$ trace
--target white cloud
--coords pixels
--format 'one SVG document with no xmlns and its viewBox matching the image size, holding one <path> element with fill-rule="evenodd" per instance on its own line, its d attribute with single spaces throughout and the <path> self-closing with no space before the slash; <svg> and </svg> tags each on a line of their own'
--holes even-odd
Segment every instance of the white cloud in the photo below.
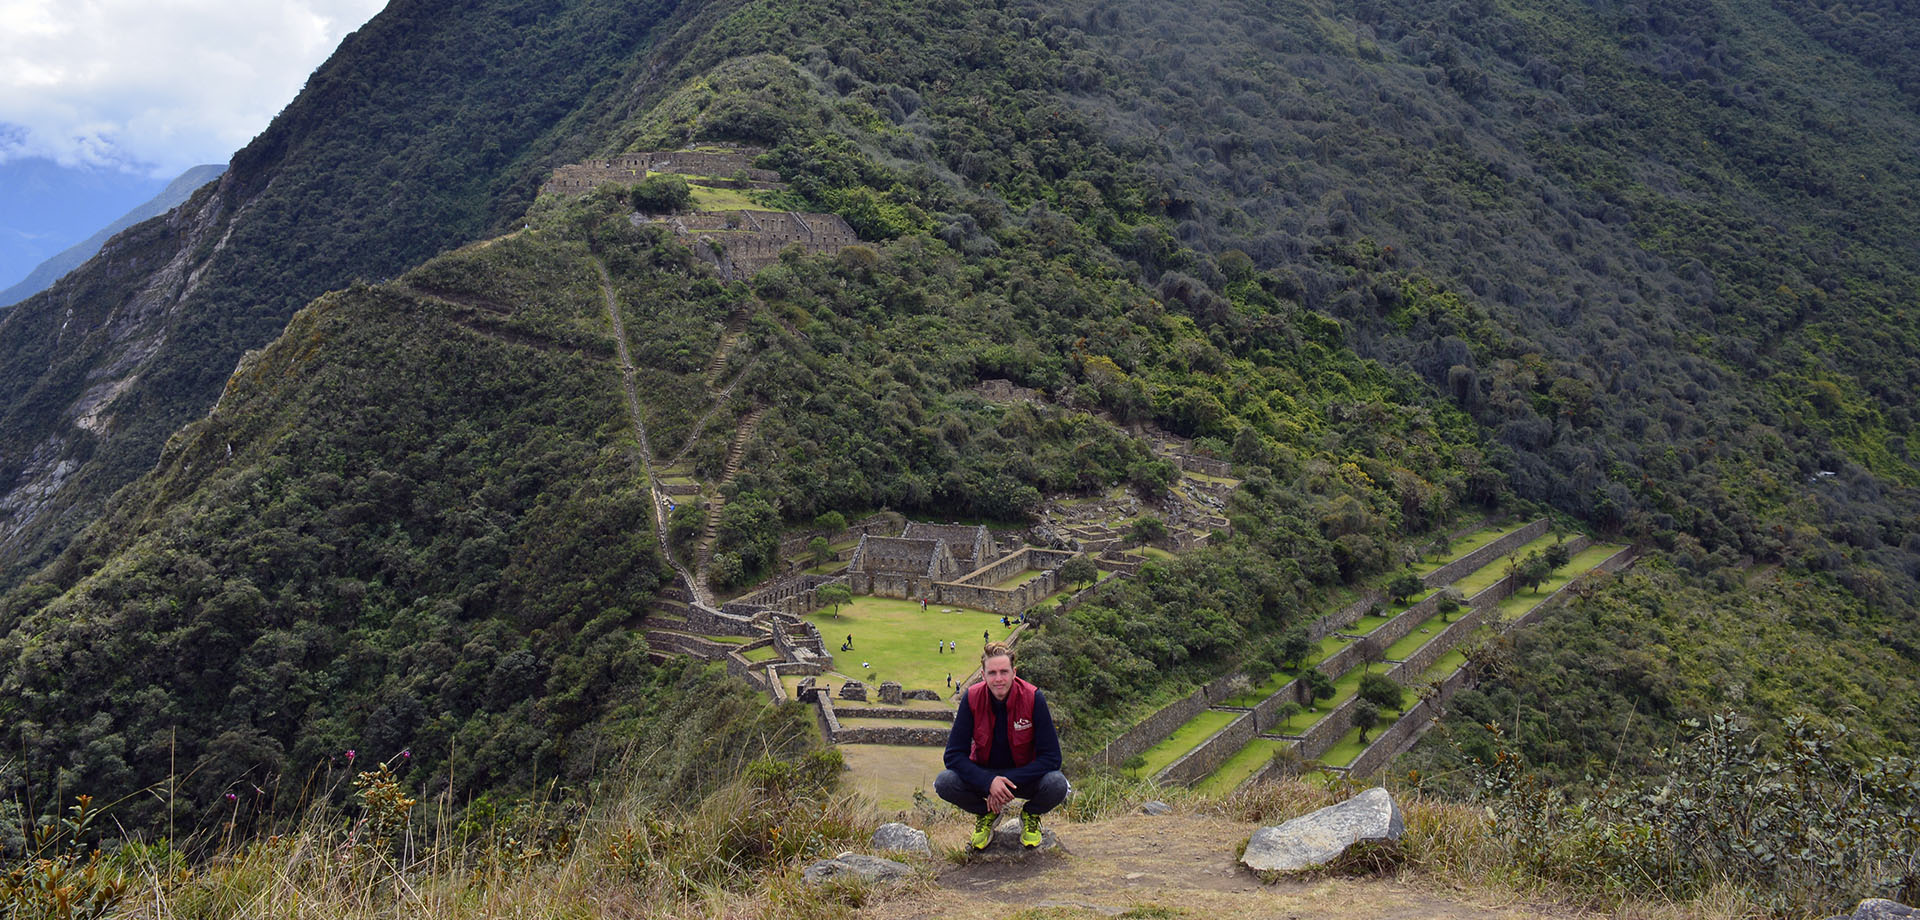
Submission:
<svg viewBox="0 0 1920 920">
<path fill-rule="evenodd" d="M 222 162 L 264 129 L 344 37 L 385 5 L 385 0 L 0 0 L 0 162 L 27 156 L 49 157 L 67 166 L 102 166 L 169 177 L 196 163 Z"/>
</svg>

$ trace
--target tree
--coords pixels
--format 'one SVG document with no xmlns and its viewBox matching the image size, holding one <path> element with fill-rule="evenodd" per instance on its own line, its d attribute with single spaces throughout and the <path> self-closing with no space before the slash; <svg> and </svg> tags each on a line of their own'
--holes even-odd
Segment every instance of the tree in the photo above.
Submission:
<svg viewBox="0 0 1920 920">
<path fill-rule="evenodd" d="M 831 545 L 825 537 L 815 537 L 808 541 L 808 550 L 818 564 L 824 564 L 832 560 L 834 554 Z"/>
<path fill-rule="evenodd" d="M 1460 593 L 1455 589 L 1450 587 L 1443 590 L 1436 606 L 1440 614 L 1442 624 L 1450 622 L 1450 616 L 1461 608 L 1461 600 Z"/>
<path fill-rule="evenodd" d="M 823 606 L 831 607 L 830 611 L 836 618 L 839 606 L 849 603 L 852 599 L 852 593 L 846 585 L 838 584 L 827 584 L 815 590 L 816 601 Z"/>
<path fill-rule="evenodd" d="M 1519 585 L 1530 591 L 1537 589 L 1539 585 L 1549 578 L 1553 569 L 1545 557 L 1535 551 L 1527 555 L 1518 565 L 1514 576 Z"/>
<path fill-rule="evenodd" d="M 1404 700 L 1404 689 L 1396 682 L 1384 675 L 1368 673 L 1362 676 L 1357 692 L 1358 698 L 1371 703 L 1384 710 L 1400 711 Z"/>
<path fill-rule="evenodd" d="M 1129 536 L 1134 543 L 1142 545 L 1149 544 L 1164 538 L 1167 533 L 1166 525 L 1159 517 L 1152 515 L 1143 515 L 1133 521 L 1129 528 Z"/>
<path fill-rule="evenodd" d="M 1303 711 L 1302 707 L 1298 703 L 1291 701 L 1286 701 L 1279 704 L 1276 711 L 1282 721 L 1282 728 L 1290 728 L 1291 719 Z"/>
<path fill-rule="evenodd" d="M 1356 644 L 1358 655 L 1362 660 L 1365 668 L 1369 669 L 1374 664 L 1384 660 L 1385 648 L 1384 644 L 1375 638 L 1368 636 L 1360 639 Z"/>
<path fill-rule="evenodd" d="M 1408 598 L 1425 590 L 1425 586 L 1419 576 L 1411 572 L 1403 572 L 1394 576 L 1387 586 L 1388 593 L 1393 602 L 1397 604 L 1403 602 Z"/>
<path fill-rule="evenodd" d="M 630 202 L 636 210 L 646 213 L 669 213 L 686 209 L 692 202 L 692 192 L 686 180 L 679 175 L 661 174 L 649 176 L 633 187 L 630 197 Z"/>
<path fill-rule="evenodd" d="M 1567 565 L 1571 559 L 1571 551 L 1565 542 L 1557 541 L 1544 550 L 1544 558 L 1550 569 L 1557 570 Z"/>
<path fill-rule="evenodd" d="M 1311 653 L 1314 647 L 1304 627 L 1296 625 L 1282 635 L 1278 641 L 1277 649 L 1280 662 L 1284 664 L 1289 671 L 1297 671 L 1305 657 Z"/>
<path fill-rule="evenodd" d="M 846 529 L 847 521 L 843 513 L 837 510 L 829 510 L 818 515 L 814 520 L 814 527 L 836 533 Z"/>
<path fill-rule="evenodd" d="M 1362 744 L 1367 744 L 1366 733 L 1379 724 L 1381 715 L 1379 707 L 1368 701 L 1364 700 L 1357 702 L 1352 712 L 1352 725 L 1359 729 L 1359 739 Z"/>
<path fill-rule="evenodd" d="M 1098 569 L 1092 558 L 1084 554 L 1073 556 L 1059 567 L 1059 577 L 1063 583 L 1071 585 L 1081 585 L 1093 583 L 1098 577 Z"/>
<path fill-rule="evenodd" d="M 1316 701 L 1330 699 L 1335 695 L 1336 691 L 1333 681 L 1317 668 L 1309 668 L 1302 677 L 1300 685 L 1301 693 L 1307 702 L 1309 710 L 1317 711 Z"/>
</svg>

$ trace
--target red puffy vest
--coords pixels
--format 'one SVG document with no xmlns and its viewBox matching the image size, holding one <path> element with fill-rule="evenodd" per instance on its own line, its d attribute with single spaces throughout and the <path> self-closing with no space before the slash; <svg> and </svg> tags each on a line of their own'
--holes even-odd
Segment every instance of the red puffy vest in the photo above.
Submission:
<svg viewBox="0 0 1920 920">
<path fill-rule="evenodd" d="M 1009 719 L 1008 738 L 1011 756 L 1015 766 L 1024 766 L 1035 759 L 1035 743 L 1033 717 L 1036 688 L 1031 683 L 1016 677 L 1008 689 L 1006 704 Z M 989 689 L 983 681 L 969 689 L 967 700 L 973 719 L 973 736 L 969 758 L 976 764 L 986 767 L 991 756 L 995 724 Z"/>
</svg>

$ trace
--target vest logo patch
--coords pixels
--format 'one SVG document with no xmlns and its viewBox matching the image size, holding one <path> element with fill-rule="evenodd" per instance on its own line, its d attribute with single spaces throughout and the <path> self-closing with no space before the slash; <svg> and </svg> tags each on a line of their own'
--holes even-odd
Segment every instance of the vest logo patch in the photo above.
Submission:
<svg viewBox="0 0 1920 920">
<path fill-rule="evenodd" d="M 1033 724 L 1031 720 L 1022 718 L 1014 721 L 1011 726 L 1011 730 L 1023 732 L 1032 730 Z"/>
</svg>

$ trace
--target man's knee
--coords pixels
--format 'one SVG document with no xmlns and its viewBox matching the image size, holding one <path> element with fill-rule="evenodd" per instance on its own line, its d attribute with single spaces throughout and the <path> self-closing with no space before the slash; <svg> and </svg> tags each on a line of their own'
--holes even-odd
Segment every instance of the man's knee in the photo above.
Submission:
<svg viewBox="0 0 1920 920">
<path fill-rule="evenodd" d="M 1043 776 L 1035 785 L 1034 794 L 1028 797 L 1028 804 L 1024 809 L 1035 814 L 1041 814 L 1049 811 L 1063 802 L 1071 792 L 1071 787 L 1069 782 L 1061 771 L 1051 771 Z"/>
<path fill-rule="evenodd" d="M 939 798 L 972 813 L 978 814 L 985 810 L 985 797 L 969 788 L 956 771 L 944 770 L 935 778 L 934 791 Z"/>
</svg>

